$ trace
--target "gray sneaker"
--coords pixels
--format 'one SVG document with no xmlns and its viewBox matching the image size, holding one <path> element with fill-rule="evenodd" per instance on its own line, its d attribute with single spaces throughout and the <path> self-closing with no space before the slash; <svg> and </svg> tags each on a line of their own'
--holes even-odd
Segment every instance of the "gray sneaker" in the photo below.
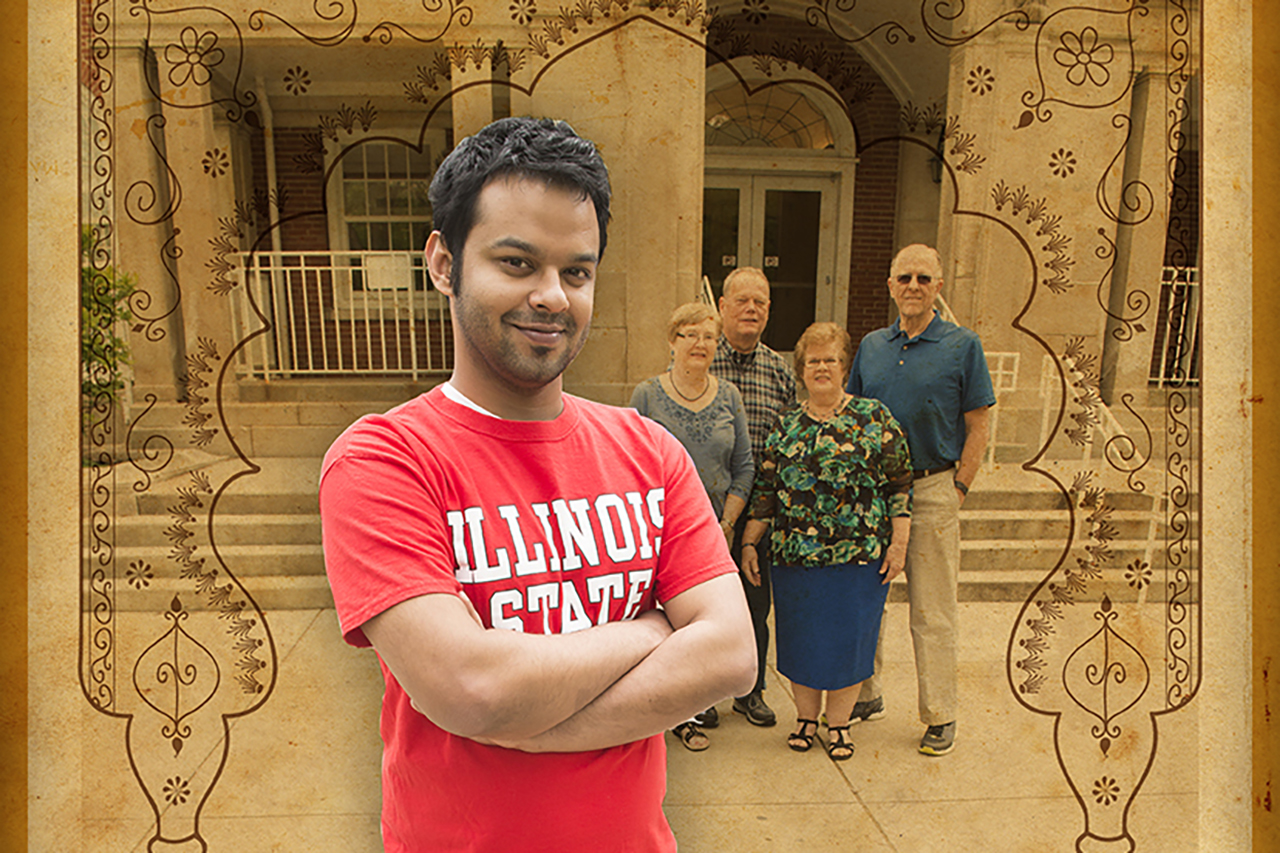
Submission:
<svg viewBox="0 0 1280 853">
<path fill-rule="evenodd" d="M 947 754 L 953 749 L 956 731 L 956 721 L 941 725 L 929 726 L 920 743 L 919 750 L 922 754 L 933 756 L 941 756 Z"/>
<path fill-rule="evenodd" d="M 879 719 L 886 715 L 883 697 L 878 697 L 872 700 L 856 702 L 850 716 L 850 725 L 863 721 L 869 721 Z"/>
</svg>

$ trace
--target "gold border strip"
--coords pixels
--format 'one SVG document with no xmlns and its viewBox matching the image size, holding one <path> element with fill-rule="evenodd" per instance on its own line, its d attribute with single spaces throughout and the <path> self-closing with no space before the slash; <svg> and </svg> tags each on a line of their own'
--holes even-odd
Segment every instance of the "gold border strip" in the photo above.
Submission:
<svg viewBox="0 0 1280 853">
<path fill-rule="evenodd" d="M 0 56 L 0 151 L 0 200 L 0 256 L 5 262 L 6 286 L 0 287 L 0 401 L 5 415 L 0 420 L 0 556 L 0 586 L 6 591 L 0 598 L 0 699 L 0 814 L 0 837 L 6 850 L 22 850 L 27 848 L 28 699 L 27 622 L 28 541 L 27 340 L 28 329 L 27 292 L 28 271 L 27 212 L 28 117 L 27 112 L 27 5 L 5 3 L 5 29 Z"/>
</svg>

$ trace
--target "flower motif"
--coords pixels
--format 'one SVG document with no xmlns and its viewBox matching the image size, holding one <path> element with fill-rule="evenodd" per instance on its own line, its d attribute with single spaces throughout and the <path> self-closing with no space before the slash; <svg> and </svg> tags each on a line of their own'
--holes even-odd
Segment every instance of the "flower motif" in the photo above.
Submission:
<svg viewBox="0 0 1280 853">
<path fill-rule="evenodd" d="M 185 84 L 189 79 L 197 85 L 207 84 L 211 78 L 211 68 L 221 63 L 224 57 L 224 51 L 216 47 L 217 35 L 210 30 L 198 35 L 193 27 L 185 27 L 180 34 L 180 43 L 167 45 L 165 52 L 165 60 L 174 66 L 169 70 L 169 79 L 176 87 Z"/>
<path fill-rule="evenodd" d="M 1095 86 L 1104 86 L 1109 82 L 1110 72 L 1105 66 L 1114 59 L 1114 50 L 1109 44 L 1098 44 L 1098 31 L 1091 26 L 1085 28 L 1078 34 L 1067 32 L 1060 37 L 1062 46 L 1054 51 L 1053 57 L 1058 64 L 1067 69 L 1066 73 L 1067 81 L 1074 85 L 1079 86 L 1089 79 Z"/>
<path fill-rule="evenodd" d="M 1097 802 L 1105 806 L 1109 806 L 1119 797 L 1120 789 L 1115 779 L 1104 776 L 1094 783 L 1093 794 Z"/>
<path fill-rule="evenodd" d="M 750 24 L 757 25 L 762 24 L 767 18 L 770 8 L 765 0 L 744 0 L 743 9 L 743 13 Z"/>
<path fill-rule="evenodd" d="M 967 84 L 973 93 L 980 96 L 989 92 L 994 88 L 995 78 L 993 72 L 984 66 L 978 65 L 969 72 Z"/>
<path fill-rule="evenodd" d="M 205 173 L 210 175 L 215 178 L 225 173 L 229 167 L 229 161 L 227 153 L 219 148 L 215 148 L 207 152 L 202 162 Z"/>
<path fill-rule="evenodd" d="M 308 72 L 300 66 L 296 66 L 287 70 L 284 77 L 284 83 L 285 87 L 291 94 L 296 95 L 304 94 L 311 84 Z"/>
<path fill-rule="evenodd" d="M 1074 152 L 1061 148 L 1051 155 L 1049 164 L 1053 175 L 1065 178 L 1074 172 L 1077 161 Z"/>
<path fill-rule="evenodd" d="M 1130 586 L 1140 590 L 1152 582 L 1152 571 L 1148 563 L 1139 559 L 1135 559 L 1125 570 L 1125 577 Z"/>
<path fill-rule="evenodd" d="M 187 783 L 179 777 L 175 777 L 167 780 L 162 790 L 166 801 L 172 805 L 185 803 L 190 796 L 190 789 Z"/>
<path fill-rule="evenodd" d="M 537 12 L 536 5 L 534 0 L 513 0 L 509 8 L 513 20 L 517 22 L 520 26 L 527 26 Z"/>
<path fill-rule="evenodd" d="M 140 590 L 148 586 L 153 577 L 152 569 L 145 561 L 139 560 L 131 563 L 129 568 L 126 572 L 126 580 L 135 588 Z"/>
</svg>

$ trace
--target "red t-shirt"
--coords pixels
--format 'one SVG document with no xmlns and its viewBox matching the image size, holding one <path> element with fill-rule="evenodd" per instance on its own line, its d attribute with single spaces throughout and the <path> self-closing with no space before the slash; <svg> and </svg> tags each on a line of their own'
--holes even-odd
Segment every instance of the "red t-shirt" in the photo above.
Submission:
<svg viewBox="0 0 1280 853">
<path fill-rule="evenodd" d="M 515 422 L 488 417 L 450 400 L 438 388 L 384 414 L 362 418 L 334 443 L 323 462 L 320 493 L 326 567 L 344 637 L 351 645 L 368 646 L 362 623 L 401 601 L 423 594 L 465 590 L 487 627 L 542 633 L 565 633 L 637 615 L 715 576 L 736 571 L 705 493 L 687 453 L 664 429 L 633 412 L 566 396 L 563 414 L 549 422 Z M 531 754 L 483 745 L 445 732 L 411 707 L 407 696 L 384 664 L 383 736 L 383 837 L 387 851 L 556 851 L 672 851 L 676 846 L 660 806 L 665 792 L 665 746 L 660 735 L 609 749 L 576 753 Z"/>
</svg>

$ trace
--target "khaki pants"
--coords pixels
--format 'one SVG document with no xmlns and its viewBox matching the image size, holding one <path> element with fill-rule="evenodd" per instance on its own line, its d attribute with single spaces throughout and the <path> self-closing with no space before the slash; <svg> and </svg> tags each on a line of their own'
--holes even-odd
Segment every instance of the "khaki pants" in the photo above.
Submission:
<svg viewBox="0 0 1280 853">
<path fill-rule="evenodd" d="M 927 726 L 949 723 L 957 719 L 957 653 L 958 619 L 957 593 L 960 558 L 959 496 L 953 484 L 955 473 L 954 469 L 916 480 L 914 484 L 912 518 L 905 571 L 910 609 L 910 626 L 913 642 L 918 684 L 918 704 L 920 720 Z M 882 695 L 881 678 L 886 620 L 882 620 L 875 661 L 875 674 L 863 684 L 859 701 L 870 701 Z"/>
</svg>

